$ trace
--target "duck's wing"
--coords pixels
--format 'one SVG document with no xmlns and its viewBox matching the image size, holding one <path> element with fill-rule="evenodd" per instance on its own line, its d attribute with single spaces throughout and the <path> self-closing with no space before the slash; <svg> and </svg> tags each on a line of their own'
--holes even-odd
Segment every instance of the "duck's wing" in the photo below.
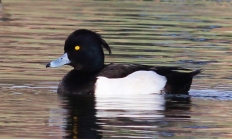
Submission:
<svg viewBox="0 0 232 139">
<path fill-rule="evenodd" d="M 105 67 L 99 72 L 98 76 L 103 76 L 109 78 L 122 78 L 136 71 L 142 71 L 140 70 L 147 71 L 154 71 L 158 74 L 162 75 L 163 76 L 167 76 L 171 74 L 181 73 L 188 74 L 192 76 L 194 76 L 200 73 L 202 71 L 200 70 L 192 71 L 192 70 L 184 68 L 178 67 L 172 67 L 160 66 L 158 67 L 145 65 L 133 64 L 108 64 L 110 65 L 105 65 Z"/>
<path fill-rule="evenodd" d="M 143 70 L 151 70 L 149 66 L 134 64 L 108 64 L 110 65 L 105 65 L 105 66 L 100 72 L 98 75 L 99 76 L 103 76 L 109 78 L 122 78 L 136 71 Z"/>
</svg>

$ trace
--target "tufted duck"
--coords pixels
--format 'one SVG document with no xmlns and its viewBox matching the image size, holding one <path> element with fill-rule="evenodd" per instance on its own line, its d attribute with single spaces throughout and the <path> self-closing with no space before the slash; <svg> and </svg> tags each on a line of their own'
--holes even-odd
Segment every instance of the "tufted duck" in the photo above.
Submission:
<svg viewBox="0 0 232 139">
<path fill-rule="evenodd" d="M 98 94 L 103 96 L 107 94 L 125 95 L 140 94 L 155 93 L 159 93 L 164 92 L 170 94 L 188 94 L 192 81 L 193 76 L 200 74 L 201 70 L 190 71 L 189 69 L 185 69 L 180 67 L 162 67 L 164 66 L 157 67 L 144 65 L 134 64 L 104 64 L 104 57 L 103 48 L 106 48 L 111 55 L 111 50 L 108 44 L 102 39 L 100 35 L 96 33 L 89 30 L 81 29 L 77 30 L 70 34 L 65 42 L 64 49 L 64 54 L 59 58 L 47 64 L 46 67 L 58 67 L 64 65 L 69 65 L 75 68 L 64 76 L 58 87 L 58 93 L 63 94 L 78 94 L 87 95 Z M 187 71 L 189 72 L 182 72 Z"/>
</svg>

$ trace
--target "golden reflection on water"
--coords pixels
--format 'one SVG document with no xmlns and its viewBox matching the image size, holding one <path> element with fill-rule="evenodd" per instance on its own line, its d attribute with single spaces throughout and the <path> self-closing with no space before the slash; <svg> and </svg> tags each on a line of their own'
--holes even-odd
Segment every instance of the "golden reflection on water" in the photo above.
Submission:
<svg viewBox="0 0 232 139">
<path fill-rule="evenodd" d="M 55 138 L 62 136 L 60 126 L 51 126 L 51 124 L 59 124 L 52 121 L 49 121 L 50 117 L 54 116 L 49 112 L 54 109 L 58 109 L 57 97 L 55 93 L 48 91 L 48 89 L 38 89 L 16 88 L 18 87 L 12 88 L 7 88 L 3 87 L 1 90 L 0 100 L 1 98 L 0 109 L 0 127 L 1 125 L 0 134 L 0 138 L 7 138 L 11 137 L 19 139 L 22 138 L 48 138 L 46 139 L 57 137 Z M 47 134 L 40 134 L 45 133 Z M 62 122 L 59 123 L 62 124 Z"/>
<path fill-rule="evenodd" d="M 68 120 L 71 117 L 64 111 L 70 108 L 62 108 L 67 105 L 65 100 L 58 100 L 57 96 L 54 92 L 59 81 L 71 68 L 67 66 L 62 67 L 58 69 L 45 69 L 46 63 L 54 59 L 63 53 L 63 45 L 67 35 L 77 29 L 84 28 L 93 30 L 99 32 L 112 48 L 113 55 L 106 55 L 106 62 L 127 63 L 137 63 L 153 65 L 172 66 L 181 66 L 187 68 L 197 69 L 201 68 L 205 71 L 195 78 L 192 87 L 194 90 L 209 89 L 214 90 L 231 91 L 231 80 L 232 74 L 231 64 L 232 60 L 231 53 L 232 21 L 231 14 L 232 12 L 231 3 L 227 2 L 197 1 L 170 2 L 152 1 L 89 1 L 79 0 L 78 2 L 73 0 L 66 1 L 62 0 L 55 1 L 49 0 L 34 1 L 30 0 L 6 0 L 0 7 L 0 81 L 1 92 L 0 97 L 1 102 L 0 105 L 0 138 L 58 138 L 65 135 L 64 128 L 69 126 L 64 119 Z M 144 136 L 155 132 L 155 136 L 162 137 L 172 136 L 177 137 L 184 137 L 188 136 L 205 137 L 223 136 L 223 138 L 231 138 L 231 120 L 230 101 L 223 101 L 216 100 L 210 101 L 194 98 L 191 104 L 184 105 L 188 110 L 170 109 L 156 113 L 157 114 L 165 117 L 161 121 L 153 118 L 149 119 L 132 119 L 125 117 L 127 119 L 108 119 L 107 117 L 94 120 L 106 123 L 102 128 L 107 138 L 112 136 L 108 131 L 114 131 L 116 135 L 127 137 L 129 136 L 128 131 L 133 137 L 140 136 Z M 178 111 L 179 119 L 173 117 Z M 152 130 L 147 131 L 143 130 L 145 126 Z M 130 122 L 131 127 L 124 126 Z M 118 111 L 112 111 L 113 116 Z M 145 116 L 154 116 L 146 113 Z M 68 130 L 67 134 L 73 134 Z M 131 115 L 141 117 L 142 115 Z"/>
</svg>

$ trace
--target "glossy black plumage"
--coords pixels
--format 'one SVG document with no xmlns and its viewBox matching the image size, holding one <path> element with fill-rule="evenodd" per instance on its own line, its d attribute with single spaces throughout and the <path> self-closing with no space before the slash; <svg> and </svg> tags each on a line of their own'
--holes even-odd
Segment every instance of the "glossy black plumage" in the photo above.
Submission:
<svg viewBox="0 0 232 139">
<path fill-rule="evenodd" d="M 164 66 L 157 67 L 144 65 L 134 64 L 112 64 L 104 65 L 104 55 L 102 47 L 106 48 L 111 54 L 110 46 L 96 33 L 85 29 L 80 29 L 82 30 L 77 30 L 70 34 L 65 42 L 64 51 L 68 55 L 69 63 L 66 64 L 75 68 L 65 75 L 59 85 L 58 90 L 59 93 L 68 94 L 66 93 L 75 94 L 84 94 L 88 95 L 93 93 L 94 95 L 95 83 L 97 79 L 96 77 L 101 76 L 109 78 L 121 78 L 126 76 L 136 71 L 141 71 L 139 70 L 148 71 L 153 71 L 161 75 L 166 77 L 167 81 L 165 86 L 163 90 L 165 93 L 176 94 L 188 94 L 192 81 L 193 76 L 199 74 L 202 70 L 191 71 L 191 70 L 178 67 L 162 67 Z M 80 46 L 80 50 L 75 50 L 75 46 Z M 48 66 L 52 65 L 49 62 L 47 65 Z"/>
<path fill-rule="evenodd" d="M 91 31 L 83 29 L 81 29 L 75 31 L 69 35 L 65 42 L 64 48 L 64 52 L 68 54 L 68 58 L 70 59 L 71 63 L 68 63 L 77 70 L 80 70 L 84 72 L 88 72 L 90 73 L 101 69 L 104 65 L 104 55 L 102 47 L 107 49 L 111 55 L 111 50 L 109 46 L 101 37 L 101 36 Z M 75 46 L 80 46 L 80 50 L 76 51 L 75 50 Z"/>
</svg>

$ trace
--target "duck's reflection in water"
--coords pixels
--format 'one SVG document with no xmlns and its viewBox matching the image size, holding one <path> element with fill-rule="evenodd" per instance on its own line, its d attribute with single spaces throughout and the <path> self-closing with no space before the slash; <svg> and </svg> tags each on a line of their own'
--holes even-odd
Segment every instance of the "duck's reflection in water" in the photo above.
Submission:
<svg viewBox="0 0 232 139">
<path fill-rule="evenodd" d="M 61 106 L 66 112 L 64 121 L 63 125 L 65 134 L 65 138 L 91 138 L 91 139 L 107 137 L 117 137 L 121 138 L 128 137 L 141 137 L 145 135 L 149 137 L 158 137 L 160 131 L 165 132 L 161 129 L 163 125 L 168 123 L 171 118 L 181 118 L 186 120 L 191 118 L 188 114 L 189 109 L 190 111 L 191 103 L 190 98 L 186 97 L 165 97 L 162 95 L 153 94 L 148 96 L 136 96 L 120 99 L 116 97 L 106 98 L 99 98 L 91 96 L 65 95 L 59 95 L 61 102 Z"/>
<path fill-rule="evenodd" d="M 61 99 L 62 105 L 61 103 L 62 108 L 66 110 L 66 114 L 63 125 L 66 135 L 64 138 L 74 138 L 72 139 L 79 138 L 83 138 L 94 139 L 101 138 L 101 134 L 100 130 L 101 126 L 97 123 L 100 123 L 97 121 L 95 105 L 95 100 L 93 96 L 89 96 L 71 95 L 59 95 L 60 101 Z"/>
<path fill-rule="evenodd" d="M 191 99 L 190 97 L 186 95 L 187 96 L 176 96 L 166 97 L 165 106 L 165 113 L 166 111 L 165 117 L 176 118 L 186 119 L 190 119 L 191 118 L 190 114 L 191 104 Z"/>
</svg>

